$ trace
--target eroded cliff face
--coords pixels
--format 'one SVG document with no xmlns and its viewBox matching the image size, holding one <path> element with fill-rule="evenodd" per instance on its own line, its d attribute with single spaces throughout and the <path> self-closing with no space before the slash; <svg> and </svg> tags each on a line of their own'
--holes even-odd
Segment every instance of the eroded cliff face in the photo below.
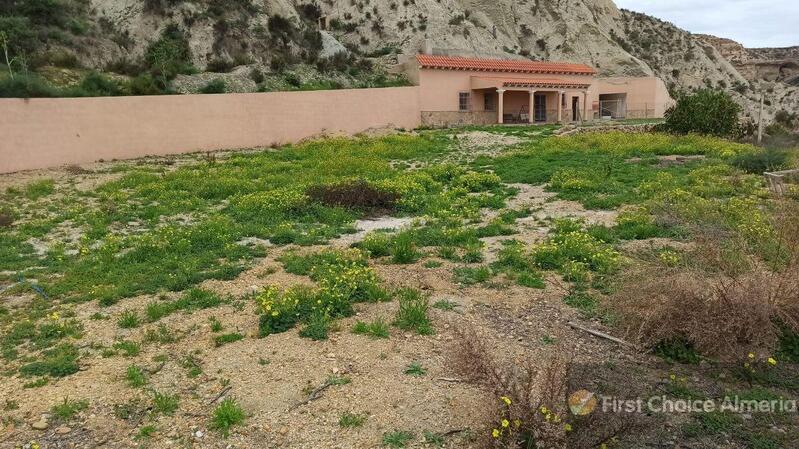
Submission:
<svg viewBox="0 0 799 449">
<path fill-rule="evenodd" d="M 642 14 L 618 9 L 611 0 L 187 0 L 91 0 L 91 21 L 103 32 L 78 42 L 74 50 L 85 65 L 101 69 L 120 59 L 137 60 L 168 25 L 178 26 L 188 38 L 194 65 L 202 71 L 213 61 L 226 61 L 234 65 L 258 65 L 268 68 L 276 61 L 294 64 L 332 55 L 344 46 L 385 66 L 394 63 L 398 53 L 416 53 L 427 42 L 432 47 L 481 56 L 563 60 L 591 64 L 603 75 L 658 75 L 674 94 L 703 87 L 719 87 L 731 92 L 750 116 L 757 110 L 758 92 L 769 89 L 768 117 L 780 109 L 799 110 L 799 87 L 791 86 L 797 69 L 793 62 L 777 65 L 761 61 L 789 60 L 799 50 L 745 49 L 731 41 L 693 35 L 669 23 Z M 289 26 L 274 17 L 287 19 Z"/>
<path fill-rule="evenodd" d="M 741 44 L 733 40 L 707 35 L 696 35 L 699 39 L 715 47 L 725 58 L 729 60 L 742 75 L 750 81 L 775 81 L 799 87 L 799 46 L 780 48 L 746 48 Z"/>
</svg>

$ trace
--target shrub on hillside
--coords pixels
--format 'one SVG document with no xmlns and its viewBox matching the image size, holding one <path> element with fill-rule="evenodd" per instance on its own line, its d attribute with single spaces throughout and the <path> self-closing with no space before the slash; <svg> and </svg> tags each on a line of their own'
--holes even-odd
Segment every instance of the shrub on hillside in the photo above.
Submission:
<svg viewBox="0 0 799 449">
<path fill-rule="evenodd" d="M 789 112 L 785 110 L 779 110 L 775 115 L 775 123 L 782 125 L 785 129 L 792 130 L 799 126 L 799 114 Z"/>
<path fill-rule="evenodd" d="M 679 98 L 676 105 L 668 109 L 665 114 L 665 122 L 662 126 L 664 130 L 678 134 L 696 133 L 724 137 L 736 137 L 740 132 L 739 115 L 742 108 L 725 92 L 720 90 L 702 89 L 691 95 L 687 95 Z"/>
<path fill-rule="evenodd" d="M 5 98 L 20 98 L 43 97 L 57 97 L 61 95 L 58 89 L 53 87 L 40 77 L 34 74 L 16 74 L 13 79 L 9 77 L 0 80 L 0 97 Z"/>
<path fill-rule="evenodd" d="M 165 80 L 169 80 L 182 73 L 190 73 L 194 71 L 191 61 L 191 53 L 188 42 L 187 35 L 173 24 L 166 27 L 158 40 L 152 43 L 147 49 L 145 55 L 145 60 L 154 73 L 160 76 Z"/>
<path fill-rule="evenodd" d="M 125 87 L 125 93 L 131 95 L 159 95 L 169 93 L 163 89 L 162 84 L 149 74 L 142 74 L 130 80 Z"/>
<path fill-rule="evenodd" d="M 211 81 L 199 90 L 200 93 L 207 94 L 219 94 L 226 93 L 227 87 L 225 81 L 221 79 L 216 79 Z"/>
<path fill-rule="evenodd" d="M 76 96 L 113 96 L 120 95 L 121 91 L 120 86 L 116 81 L 96 72 L 91 72 L 83 79 L 75 92 Z"/>
</svg>

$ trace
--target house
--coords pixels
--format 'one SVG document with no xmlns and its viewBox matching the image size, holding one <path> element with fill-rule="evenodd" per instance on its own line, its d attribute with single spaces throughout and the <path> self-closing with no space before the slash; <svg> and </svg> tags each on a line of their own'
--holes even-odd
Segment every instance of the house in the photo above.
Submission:
<svg viewBox="0 0 799 449">
<path fill-rule="evenodd" d="M 523 60 L 494 59 L 430 54 L 417 54 L 404 61 L 403 69 L 410 80 L 420 88 L 421 124 L 428 126 L 444 126 L 462 124 L 543 123 L 579 122 L 605 118 L 661 118 L 666 109 L 673 103 L 662 80 L 655 77 L 630 77 L 598 78 L 596 70 L 585 64 Z"/>
</svg>

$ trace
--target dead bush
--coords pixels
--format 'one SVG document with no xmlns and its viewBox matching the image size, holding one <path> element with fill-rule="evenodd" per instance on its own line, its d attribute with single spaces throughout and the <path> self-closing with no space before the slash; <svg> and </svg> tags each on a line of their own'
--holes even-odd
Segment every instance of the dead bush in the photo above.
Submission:
<svg viewBox="0 0 799 449">
<path fill-rule="evenodd" d="M 704 355 L 733 359 L 752 351 L 773 351 L 785 329 L 795 333 L 799 330 L 799 209 L 795 203 L 782 203 L 771 217 L 771 223 L 776 232 L 768 237 L 768 242 L 758 242 L 768 246 L 771 257 L 767 260 L 753 253 L 751 243 L 731 232 L 719 233 L 696 230 L 696 246 L 682 258 L 685 262 L 672 267 L 656 262 L 641 264 L 623 276 L 620 287 L 607 303 L 620 318 L 626 337 L 650 348 L 667 341 L 683 341 Z"/>
<path fill-rule="evenodd" d="M 393 193 L 380 190 L 364 180 L 357 180 L 336 184 L 311 186 L 306 190 L 306 195 L 313 200 L 329 206 L 335 206 L 362 210 L 375 211 L 388 211 L 393 210 L 397 199 L 397 195 Z"/>
<path fill-rule="evenodd" d="M 622 419 L 597 411 L 588 416 L 576 417 L 568 413 L 568 400 L 571 366 L 564 357 L 556 355 L 536 360 L 529 359 L 519 364 L 501 360 L 494 356 L 495 351 L 474 328 L 457 327 L 455 344 L 449 357 L 450 366 L 465 380 L 480 386 L 492 395 L 496 410 L 494 417 L 481 435 L 482 448 L 533 448 L 543 449 L 566 448 L 574 449 L 593 448 L 621 433 L 628 426 Z"/>
<path fill-rule="evenodd" d="M 720 276 L 712 277 L 694 270 L 674 269 L 664 272 L 663 266 L 650 266 L 628 274 L 624 279 L 622 287 L 608 302 L 621 319 L 626 337 L 650 348 L 666 341 L 686 341 L 702 354 L 727 358 L 739 357 L 749 351 L 774 349 L 780 334 L 780 322 L 795 331 L 799 329 L 799 272 L 793 270 L 791 274 L 769 272 L 763 269 L 757 269 L 749 273 L 733 277 Z"/>
</svg>

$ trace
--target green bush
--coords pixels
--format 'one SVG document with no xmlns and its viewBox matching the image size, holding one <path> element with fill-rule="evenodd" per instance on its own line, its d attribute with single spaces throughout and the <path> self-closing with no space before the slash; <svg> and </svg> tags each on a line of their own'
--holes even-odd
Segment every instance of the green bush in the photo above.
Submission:
<svg viewBox="0 0 799 449">
<path fill-rule="evenodd" d="M 0 80 L 0 98 L 22 98 L 45 97 L 57 97 L 61 96 L 60 91 L 52 86 L 36 74 L 16 74 L 13 79 L 9 77 Z"/>
<path fill-rule="evenodd" d="M 774 171 L 784 169 L 788 167 L 791 154 L 788 150 L 766 149 L 761 151 L 743 153 L 736 156 L 733 160 L 733 164 L 737 167 L 749 173 L 756 174 L 761 174 L 767 171 Z"/>
<path fill-rule="evenodd" d="M 6 11 L 0 11 L 0 33 L 5 33 L 10 59 L 22 54 L 32 54 L 39 44 L 35 30 L 29 19 L 25 17 L 10 15 L 6 17 Z"/>
<path fill-rule="evenodd" d="M 206 94 L 221 94 L 227 92 L 227 86 L 224 80 L 220 79 L 214 79 L 208 83 L 198 91 L 201 93 Z"/>
<path fill-rule="evenodd" d="M 691 95 L 687 95 L 679 98 L 676 105 L 668 109 L 665 114 L 665 122 L 663 126 L 666 131 L 678 134 L 694 133 L 724 137 L 733 137 L 740 134 L 739 116 L 742 108 L 724 91 L 709 89 L 702 89 Z"/>
<path fill-rule="evenodd" d="M 130 95 L 161 95 L 166 93 L 162 84 L 157 81 L 151 74 L 142 74 L 130 80 L 125 87 L 125 92 Z"/>
<path fill-rule="evenodd" d="M 113 80 L 96 72 L 91 72 L 82 80 L 75 92 L 76 96 L 113 96 L 120 95 L 121 91 L 119 84 Z"/>
</svg>

